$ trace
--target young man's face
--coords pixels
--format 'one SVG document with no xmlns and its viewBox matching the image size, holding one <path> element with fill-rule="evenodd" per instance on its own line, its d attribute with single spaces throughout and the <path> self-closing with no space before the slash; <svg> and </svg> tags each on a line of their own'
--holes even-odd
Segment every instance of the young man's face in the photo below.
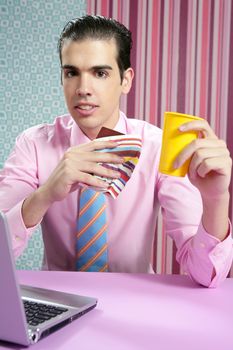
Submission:
<svg viewBox="0 0 233 350">
<path fill-rule="evenodd" d="M 123 79 L 121 82 L 120 74 L 116 59 L 117 55 L 117 50 L 115 40 L 94 40 L 88 39 L 81 41 L 66 41 L 62 49 L 62 79 L 65 99 L 69 111 L 75 121 L 81 129 L 90 139 L 94 139 L 97 135 L 102 126 L 110 128 L 114 128 L 119 118 L 119 101 L 122 93 L 128 93 L 130 89 L 133 77 L 133 72 L 131 68 L 125 71 Z"/>
</svg>

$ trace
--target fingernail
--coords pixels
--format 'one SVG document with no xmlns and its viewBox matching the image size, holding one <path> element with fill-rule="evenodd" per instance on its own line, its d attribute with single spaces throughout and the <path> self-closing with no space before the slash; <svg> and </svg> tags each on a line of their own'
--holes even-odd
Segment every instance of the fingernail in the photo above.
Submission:
<svg viewBox="0 0 233 350">
<path fill-rule="evenodd" d="M 185 131 L 186 130 L 186 126 L 185 125 L 181 125 L 180 127 L 179 125 L 179 130 L 181 131 Z"/>
</svg>

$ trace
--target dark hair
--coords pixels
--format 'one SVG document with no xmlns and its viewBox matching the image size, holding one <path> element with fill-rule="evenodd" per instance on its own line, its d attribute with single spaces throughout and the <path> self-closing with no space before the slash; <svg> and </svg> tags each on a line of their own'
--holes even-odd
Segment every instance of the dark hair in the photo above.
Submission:
<svg viewBox="0 0 233 350">
<path fill-rule="evenodd" d="M 131 32 L 122 24 L 111 18 L 107 18 L 102 16 L 85 15 L 85 16 L 73 19 L 66 24 L 61 33 L 58 43 L 58 50 L 61 64 L 62 62 L 62 58 L 61 53 L 65 40 L 80 41 L 85 39 L 108 40 L 114 38 L 116 42 L 117 50 L 117 56 L 116 58 L 120 73 L 121 79 L 122 81 L 124 71 L 131 66 L 130 59 L 130 54 L 132 43 Z"/>
</svg>

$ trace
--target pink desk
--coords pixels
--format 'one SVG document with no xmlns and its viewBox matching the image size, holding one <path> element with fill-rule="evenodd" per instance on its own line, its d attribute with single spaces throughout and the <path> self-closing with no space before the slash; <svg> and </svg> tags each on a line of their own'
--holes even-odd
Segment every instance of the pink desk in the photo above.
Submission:
<svg viewBox="0 0 233 350">
<path fill-rule="evenodd" d="M 99 301 L 95 309 L 62 329 L 42 340 L 32 347 L 33 350 L 65 350 L 100 350 L 151 350 L 233 350 L 233 279 L 228 279 L 218 289 L 209 289 L 197 286 L 185 276 L 165 276 L 137 274 L 92 273 L 19 271 L 18 275 L 21 283 L 68 291 L 74 293 L 90 295 L 97 297 Z M 0 342 L 0 349 L 21 349 L 20 346 L 7 345 Z"/>
</svg>

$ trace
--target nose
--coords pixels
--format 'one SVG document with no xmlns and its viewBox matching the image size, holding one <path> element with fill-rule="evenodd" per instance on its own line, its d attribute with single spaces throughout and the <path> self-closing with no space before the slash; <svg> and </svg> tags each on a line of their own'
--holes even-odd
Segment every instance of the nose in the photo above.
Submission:
<svg viewBox="0 0 233 350">
<path fill-rule="evenodd" d="M 91 91 L 91 83 L 90 78 L 86 75 L 81 75 L 79 78 L 78 84 L 76 90 L 76 94 L 80 96 L 90 96 L 92 94 Z"/>
</svg>

